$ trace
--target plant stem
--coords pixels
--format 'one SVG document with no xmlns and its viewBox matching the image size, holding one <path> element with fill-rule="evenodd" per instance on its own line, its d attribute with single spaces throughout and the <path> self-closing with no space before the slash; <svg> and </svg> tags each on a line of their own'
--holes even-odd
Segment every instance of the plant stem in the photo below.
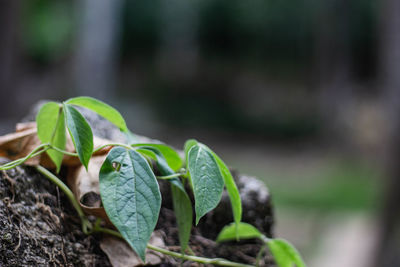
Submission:
<svg viewBox="0 0 400 267">
<path fill-rule="evenodd" d="M 240 263 L 232 262 L 224 259 L 218 258 L 207 258 L 195 256 L 186 255 L 181 253 L 174 252 L 149 244 L 147 244 L 147 248 L 161 253 L 170 256 L 177 258 L 183 259 L 185 260 L 197 262 L 205 264 L 212 264 L 221 266 L 242 267 L 254 267 L 253 265 L 249 265 Z M 121 238 L 123 239 L 122 235 L 118 232 L 107 228 L 97 227 L 93 229 L 93 232 L 101 232 L 112 235 L 116 237 Z"/>
<path fill-rule="evenodd" d="M 147 247 L 148 248 L 153 250 L 164 254 L 167 255 L 182 259 L 201 263 L 206 264 L 212 264 L 221 266 L 242 267 L 255 267 L 252 265 L 250 265 L 234 262 L 219 258 L 203 258 L 205 257 L 192 256 L 174 252 L 158 247 L 148 244 Z"/>
<path fill-rule="evenodd" d="M 259 267 L 260 267 L 260 262 L 265 250 L 266 250 L 267 246 L 267 243 L 265 243 L 260 249 L 260 250 L 257 255 L 256 260 L 256 266 Z"/>
<path fill-rule="evenodd" d="M 50 148 L 62 153 L 66 155 L 77 157 L 79 156 L 78 153 L 69 152 L 65 150 L 58 148 L 49 144 L 49 146 Z"/>
<path fill-rule="evenodd" d="M 19 165 L 20 165 L 29 159 L 38 155 L 44 152 L 49 149 L 48 144 L 42 144 L 37 147 L 26 156 L 23 158 L 7 163 L 1 166 L 0 165 L 0 170 L 8 170 L 14 168 Z M 40 150 L 41 149 L 43 150 Z"/>
<path fill-rule="evenodd" d="M 165 176 L 156 176 L 157 179 L 162 179 L 166 180 L 178 177 L 184 175 L 181 173 L 177 173 L 173 174 Z"/>
<path fill-rule="evenodd" d="M 126 145 L 117 143 L 112 143 L 110 144 L 106 144 L 99 147 L 94 150 L 93 150 L 92 154 L 96 153 L 97 152 L 106 147 L 113 146 L 118 146 L 123 147 L 127 149 L 132 149 L 132 148 Z M 78 153 L 69 152 L 58 148 L 51 145 L 49 145 L 51 148 L 55 150 L 70 156 L 73 156 L 78 157 Z"/>
<path fill-rule="evenodd" d="M 106 144 L 99 147 L 95 149 L 92 153 L 93 154 L 101 150 L 102 149 L 103 149 L 110 146 L 119 146 L 130 150 L 131 149 L 133 148 L 128 145 L 120 143 L 112 143 L 110 144 Z"/>
<path fill-rule="evenodd" d="M 33 150 L 26 156 L 22 158 L 12 161 L 0 166 L 0 170 L 8 170 L 16 167 L 17 166 L 22 164 L 29 159 L 38 155 L 39 155 L 49 149 L 53 149 L 57 151 L 66 155 L 77 157 L 78 157 L 78 154 L 76 153 L 66 151 L 54 146 L 49 143 L 45 143 L 38 146 Z M 92 154 L 97 152 L 106 147 L 111 146 L 118 146 L 123 147 L 127 149 L 131 149 L 133 148 L 127 145 L 117 143 L 113 143 L 111 144 L 107 144 L 99 147 L 92 152 Z"/>
<path fill-rule="evenodd" d="M 42 174 L 61 189 L 68 198 L 80 217 L 82 223 L 82 227 L 83 231 L 85 234 L 89 234 L 91 229 L 91 223 L 89 222 L 80 206 L 73 193 L 68 187 L 65 183 L 64 183 L 55 175 L 42 166 L 38 165 L 38 166 L 34 167 Z"/>
</svg>

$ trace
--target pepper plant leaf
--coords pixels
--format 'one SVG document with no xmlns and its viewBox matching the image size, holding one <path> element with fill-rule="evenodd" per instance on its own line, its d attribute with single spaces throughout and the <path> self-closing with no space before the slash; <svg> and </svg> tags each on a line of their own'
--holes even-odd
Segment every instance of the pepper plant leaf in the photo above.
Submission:
<svg viewBox="0 0 400 267">
<path fill-rule="evenodd" d="M 133 147 L 151 147 L 156 149 L 161 153 L 169 167 L 174 171 L 178 170 L 182 167 L 183 163 L 181 158 L 177 152 L 172 148 L 169 146 L 164 144 L 144 143 L 138 143 L 130 145 Z"/>
<path fill-rule="evenodd" d="M 178 186 L 174 183 L 171 183 L 171 188 L 173 204 L 174 211 L 176 216 L 179 233 L 179 239 L 182 251 L 185 251 L 188 246 L 192 225 L 193 216 L 192 205 L 190 200 L 186 192 L 182 190 L 180 186 Z"/>
<path fill-rule="evenodd" d="M 188 159 L 188 153 L 192 146 L 196 145 L 197 144 L 198 144 L 197 140 L 193 139 L 189 139 L 185 142 L 184 147 L 184 152 L 186 163 Z"/>
<path fill-rule="evenodd" d="M 276 263 L 279 267 L 294 267 L 292 266 L 301 267 L 306 267 L 306 266 L 298 251 L 293 247 L 290 243 L 283 239 L 270 239 L 267 243 L 267 245 L 270 251 L 273 256 Z"/>
<path fill-rule="evenodd" d="M 100 170 L 99 178 L 101 198 L 106 212 L 111 221 L 125 239 L 144 262 L 145 260 L 145 252 L 146 246 L 155 227 L 157 222 L 161 205 L 161 196 L 158 184 L 151 168 L 148 163 L 138 152 L 119 147 L 115 147 L 109 153 Z"/>
<path fill-rule="evenodd" d="M 233 213 L 234 221 L 238 227 L 242 217 L 242 205 L 240 196 L 239 191 L 233 178 L 233 177 L 225 163 L 221 160 L 221 158 L 210 149 L 207 147 L 210 151 L 214 157 L 221 172 L 230 200 L 232 208 Z"/>
<path fill-rule="evenodd" d="M 204 146 L 200 144 L 196 144 L 191 147 L 188 153 L 187 163 L 191 178 L 195 202 L 196 224 L 198 224 L 200 218 L 217 206 L 221 198 L 224 185 L 224 181 L 216 161 L 212 153 Z"/>
<path fill-rule="evenodd" d="M 72 98 L 66 101 L 67 104 L 79 106 L 92 110 L 112 123 L 117 126 L 120 130 L 124 132 L 129 132 L 125 121 L 121 114 L 115 109 L 109 105 L 101 101 L 91 97 L 83 96 L 79 97 Z"/>
<path fill-rule="evenodd" d="M 75 148 L 81 162 L 87 170 L 89 161 L 91 157 L 93 150 L 93 136 L 91 128 L 84 117 L 81 114 L 81 113 L 72 106 L 64 103 L 63 107 L 65 115 L 66 124 Z"/>
<path fill-rule="evenodd" d="M 218 236 L 216 241 L 218 242 L 231 241 L 238 239 L 237 238 L 241 239 L 245 239 L 262 238 L 263 234 L 256 228 L 250 224 L 241 222 L 239 224 L 233 223 L 226 226 L 222 229 Z"/>
<path fill-rule="evenodd" d="M 66 143 L 65 123 L 64 114 L 61 107 L 59 103 L 53 102 L 48 102 L 41 107 L 36 118 L 37 128 L 37 133 L 39 138 L 42 143 L 49 143 L 53 146 L 63 150 L 65 149 Z M 56 167 L 56 171 L 59 172 L 64 155 L 60 152 L 53 149 L 50 149 L 46 151 L 50 158 L 54 163 Z"/>
</svg>

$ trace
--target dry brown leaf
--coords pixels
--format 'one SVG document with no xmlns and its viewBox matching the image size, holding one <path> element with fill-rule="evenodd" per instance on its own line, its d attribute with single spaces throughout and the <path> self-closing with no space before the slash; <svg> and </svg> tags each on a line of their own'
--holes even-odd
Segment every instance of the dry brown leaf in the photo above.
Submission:
<svg viewBox="0 0 400 267">
<path fill-rule="evenodd" d="M 34 149 L 41 144 L 41 143 L 37 136 L 36 122 L 28 122 L 26 123 L 18 123 L 16 126 L 16 132 L 5 135 L 0 137 L 0 156 L 8 158 L 12 160 L 18 159 L 26 156 Z M 30 159 L 25 162 L 26 165 L 37 165 L 39 164 L 50 169 L 55 169 L 55 165 L 45 152 L 36 157 Z M 80 166 L 81 164 L 77 157 L 65 155 L 62 164 L 65 166 Z M 94 136 L 93 140 L 95 148 L 111 143 L 111 141 Z M 75 152 L 74 145 L 68 133 L 67 136 L 67 141 L 65 150 L 73 153 Z M 94 156 L 106 154 L 111 148 L 107 147 L 95 153 Z"/>
<path fill-rule="evenodd" d="M 20 132 L 25 130 L 30 129 L 36 128 L 36 122 L 23 122 L 21 123 L 17 123 L 16 126 L 16 132 Z"/>
<path fill-rule="evenodd" d="M 87 170 L 82 166 L 75 168 L 69 168 L 67 179 L 68 186 L 70 187 L 75 196 L 75 198 L 79 200 L 79 204 L 86 214 L 91 215 L 105 219 L 108 224 L 111 225 L 111 223 L 108 218 L 103 207 L 101 207 L 100 195 L 99 186 L 99 179 L 98 175 L 101 167 L 105 159 L 106 155 L 101 156 L 96 156 L 91 159 Z"/>
<path fill-rule="evenodd" d="M 123 240 L 115 237 L 109 236 L 105 236 L 102 240 L 100 244 L 101 249 L 103 250 L 108 257 L 113 267 L 130 267 L 150 265 L 156 265 L 162 263 L 165 256 L 163 254 L 148 249 L 146 252 L 146 261 L 145 265 L 129 245 Z M 152 233 L 149 243 L 155 246 L 164 248 L 165 244 L 163 239 L 161 235 L 158 231 Z"/>
<path fill-rule="evenodd" d="M 36 128 L 29 128 L 22 131 L 5 135 L 0 137 L 0 156 L 8 158 L 12 160 L 18 159 L 24 157 L 30 153 L 33 149 L 40 145 L 40 142 L 37 137 L 36 132 Z M 40 162 L 40 157 L 32 158 L 25 163 L 27 164 L 36 165 Z"/>
</svg>

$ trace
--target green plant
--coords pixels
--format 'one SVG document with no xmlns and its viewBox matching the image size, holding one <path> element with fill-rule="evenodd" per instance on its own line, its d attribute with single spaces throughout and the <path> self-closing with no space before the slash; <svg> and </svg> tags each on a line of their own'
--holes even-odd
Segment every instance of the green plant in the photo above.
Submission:
<svg viewBox="0 0 400 267">
<path fill-rule="evenodd" d="M 38 137 L 42 143 L 27 156 L 1 166 L 2 170 L 11 169 L 40 154 L 46 152 L 55 165 L 58 173 L 61 166 L 64 154 L 77 157 L 87 170 L 91 156 L 96 152 L 108 146 L 113 147 L 109 152 L 100 170 L 99 177 L 100 192 L 104 208 L 109 218 L 119 232 L 101 227 L 99 223 L 92 224 L 85 215 L 70 189 L 55 175 L 40 165 L 35 168 L 61 188 L 70 200 L 82 220 L 82 228 L 85 233 L 103 232 L 124 238 L 144 262 L 146 247 L 171 256 L 198 262 L 226 266 L 250 266 L 244 264 L 232 262 L 222 259 L 211 259 L 186 255 L 193 218 L 192 204 L 185 189 L 186 184 L 193 190 L 196 226 L 203 216 L 218 205 L 225 187 L 230 198 L 234 220 L 233 224 L 224 228 L 216 241 L 236 240 L 250 238 L 259 238 L 266 244 L 260 252 L 259 258 L 267 246 L 280 267 L 288 267 L 294 264 L 298 267 L 305 266 L 296 250 L 285 241 L 278 239 L 269 239 L 252 226 L 241 222 L 242 210 L 240 195 L 230 171 L 222 160 L 207 146 L 194 140 L 188 140 L 184 147 L 184 159 L 172 148 L 163 144 L 142 143 L 124 144 L 108 144 L 94 149 L 92 129 L 82 115 L 74 106 L 78 106 L 92 110 L 114 124 L 123 132 L 130 135 L 124 119 L 118 111 L 101 101 L 88 97 L 76 97 L 62 103 L 48 102 L 42 106 L 36 118 Z M 174 211 L 176 215 L 179 232 L 179 237 L 182 253 L 177 253 L 153 246 L 148 242 L 157 222 L 161 205 L 161 196 L 157 179 L 164 179 L 170 182 Z M 66 152 L 66 129 L 68 130 L 77 153 Z"/>
</svg>

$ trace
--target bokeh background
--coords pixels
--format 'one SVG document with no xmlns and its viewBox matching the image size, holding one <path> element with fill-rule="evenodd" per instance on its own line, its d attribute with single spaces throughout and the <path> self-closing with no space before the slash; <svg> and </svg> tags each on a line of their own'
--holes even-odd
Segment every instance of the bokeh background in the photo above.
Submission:
<svg viewBox="0 0 400 267">
<path fill-rule="evenodd" d="M 310 267 L 333 266 L 349 267 L 400 266 L 400 213 L 399 209 L 400 171 L 400 0 L 301 0 L 297 1 L 279 0 L 191 0 L 148 1 L 142 0 L 57 0 L 0 0 L 0 134 L 12 132 L 16 123 L 41 99 L 63 100 L 73 96 L 86 95 L 98 98 L 118 108 L 134 133 L 156 138 L 181 148 L 186 139 L 195 138 L 209 145 L 231 166 L 263 180 L 272 194 L 276 215 L 275 234 L 294 242 Z"/>
</svg>

